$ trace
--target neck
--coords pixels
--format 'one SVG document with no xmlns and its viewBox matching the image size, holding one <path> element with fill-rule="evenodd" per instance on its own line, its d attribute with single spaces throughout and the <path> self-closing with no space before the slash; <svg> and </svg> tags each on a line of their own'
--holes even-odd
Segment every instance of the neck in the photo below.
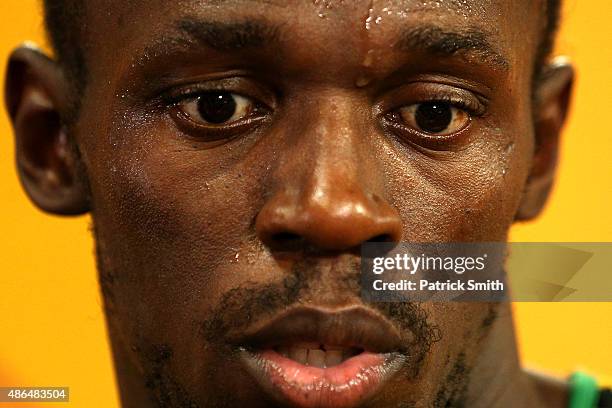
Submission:
<svg viewBox="0 0 612 408">
<path fill-rule="evenodd" d="M 547 407 L 564 407 L 564 387 L 553 388 L 543 387 L 542 378 L 529 374 L 521 368 L 515 337 L 511 303 L 500 304 L 498 317 L 492 326 L 489 334 L 483 345 L 476 364 L 472 371 L 468 393 L 468 400 L 466 406 L 477 408 L 486 407 L 504 408 L 509 407 L 528 407 L 532 408 Z"/>
</svg>

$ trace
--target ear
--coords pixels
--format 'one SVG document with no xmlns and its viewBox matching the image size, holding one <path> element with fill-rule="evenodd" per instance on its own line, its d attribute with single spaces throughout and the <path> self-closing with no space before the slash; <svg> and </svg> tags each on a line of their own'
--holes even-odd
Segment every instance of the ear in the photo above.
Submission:
<svg viewBox="0 0 612 408">
<path fill-rule="evenodd" d="M 574 69 L 566 58 L 557 58 L 546 67 L 536 89 L 536 95 L 534 110 L 535 149 L 531 168 L 516 217 L 517 220 L 528 220 L 534 218 L 540 213 L 544 206 L 553 184 L 559 148 L 561 131 L 567 116 L 574 78 Z"/>
<path fill-rule="evenodd" d="M 69 87 L 62 70 L 58 64 L 33 47 L 23 47 L 13 50 L 8 63 L 5 86 L 5 101 L 14 132 L 15 138 L 17 170 L 22 184 L 31 200 L 41 209 L 51 213 L 69 215 L 81 214 L 89 211 L 87 184 L 76 151 L 76 142 L 69 140 L 65 124 L 69 108 Z"/>
</svg>

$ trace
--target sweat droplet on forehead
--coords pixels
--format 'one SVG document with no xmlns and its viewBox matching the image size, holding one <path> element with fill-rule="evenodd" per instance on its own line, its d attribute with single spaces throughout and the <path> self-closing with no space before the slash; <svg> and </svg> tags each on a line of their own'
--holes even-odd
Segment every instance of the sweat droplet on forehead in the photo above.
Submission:
<svg viewBox="0 0 612 408">
<path fill-rule="evenodd" d="M 355 82 L 356 87 L 360 87 L 359 88 L 367 86 L 372 80 L 373 79 L 365 75 L 358 77 L 357 78 Z"/>
<path fill-rule="evenodd" d="M 370 67 L 374 61 L 375 55 L 375 50 L 371 49 L 369 50 L 368 50 L 362 64 L 365 67 Z"/>
<path fill-rule="evenodd" d="M 430 24 L 434 26 L 447 23 L 446 17 L 457 21 L 459 16 L 472 19 L 479 20 L 486 14 L 484 5 L 490 3 L 490 0 L 483 0 L 482 5 L 473 0 L 371 0 L 369 1 L 359 2 L 359 15 L 361 20 L 357 22 L 360 28 L 360 68 L 353 78 L 354 85 L 359 88 L 366 87 L 376 79 L 388 58 L 386 57 L 398 43 L 398 29 L 401 33 L 409 28 Z M 432 46 L 419 38 L 412 48 L 427 48 L 432 49 L 441 45 Z"/>
<path fill-rule="evenodd" d="M 376 12 L 375 7 L 374 0 L 371 0 L 368 5 L 367 14 L 363 26 L 364 31 L 362 35 L 362 40 L 364 43 L 364 56 L 361 64 L 363 68 L 362 71 L 355 80 L 355 86 L 359 88 L 366 86 L 373 80 L 370 69 L 374 63 L 376 51 L 371 48 L 371 36 L 372 26 L 380 24 L 382 21 L 382 17 Z"/>
<path fill-rule="evenodd" d="M 332 11 L 337 5 L 341 5 L 345 0 L 312 0 L 312 5 L 316 6 L 317 14 L 320 18 L 328 18 L 328 13 Z"/>
</svg>

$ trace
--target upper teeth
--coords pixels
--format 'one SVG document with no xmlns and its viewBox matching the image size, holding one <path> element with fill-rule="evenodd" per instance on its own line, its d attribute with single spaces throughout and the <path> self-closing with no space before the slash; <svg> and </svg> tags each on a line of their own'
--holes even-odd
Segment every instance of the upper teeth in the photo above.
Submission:
<svg viewBox="0 0 612 408">
<path fill-rule="evenodd" d="M 339 364 L 353 355 L 352 351 L 350 349 L 339 347 L 332 347 L 324 345 L 312 344 L 295 344 L 297 345 L 285 346 L 281 346 L 277 348 L 278 353 L 299 363 L 309 366 L 324 368 L 331 367 Z"/>
</svg>

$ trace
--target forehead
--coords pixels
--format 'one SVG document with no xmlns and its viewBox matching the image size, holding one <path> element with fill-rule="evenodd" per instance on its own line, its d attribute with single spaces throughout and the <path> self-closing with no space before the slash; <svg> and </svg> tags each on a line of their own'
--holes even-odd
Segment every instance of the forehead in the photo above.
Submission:
<svg viewBox="0 0 612 408">
<path fill-rule="evenodd" d="M 343 48 L 376 48 L 385 47 L 397 42 L 398 31 L 425 25 L 443 27 L 451 31 L 471 31 L 485 34 L 488 41 L 511 58 L 513 48 L 523 48 L 531 43 L 537 44 L 542 21 L 542 1 L 516 0 L 291 0 L 182 0 L 169 2 L 164 0 L 91 0 L 87 2 L 88 28 L 91 41 L 98 47 L 108 45 L 113 48 L 134 45 L 147 39 L 168 37 L 173 29 L 185 19 L 228 22 L 253 20 L 262 21 L 276 29 L 285 39 L 306 42 L 325 40 L 329 46 L 341 42 Z"/>
</svg>

